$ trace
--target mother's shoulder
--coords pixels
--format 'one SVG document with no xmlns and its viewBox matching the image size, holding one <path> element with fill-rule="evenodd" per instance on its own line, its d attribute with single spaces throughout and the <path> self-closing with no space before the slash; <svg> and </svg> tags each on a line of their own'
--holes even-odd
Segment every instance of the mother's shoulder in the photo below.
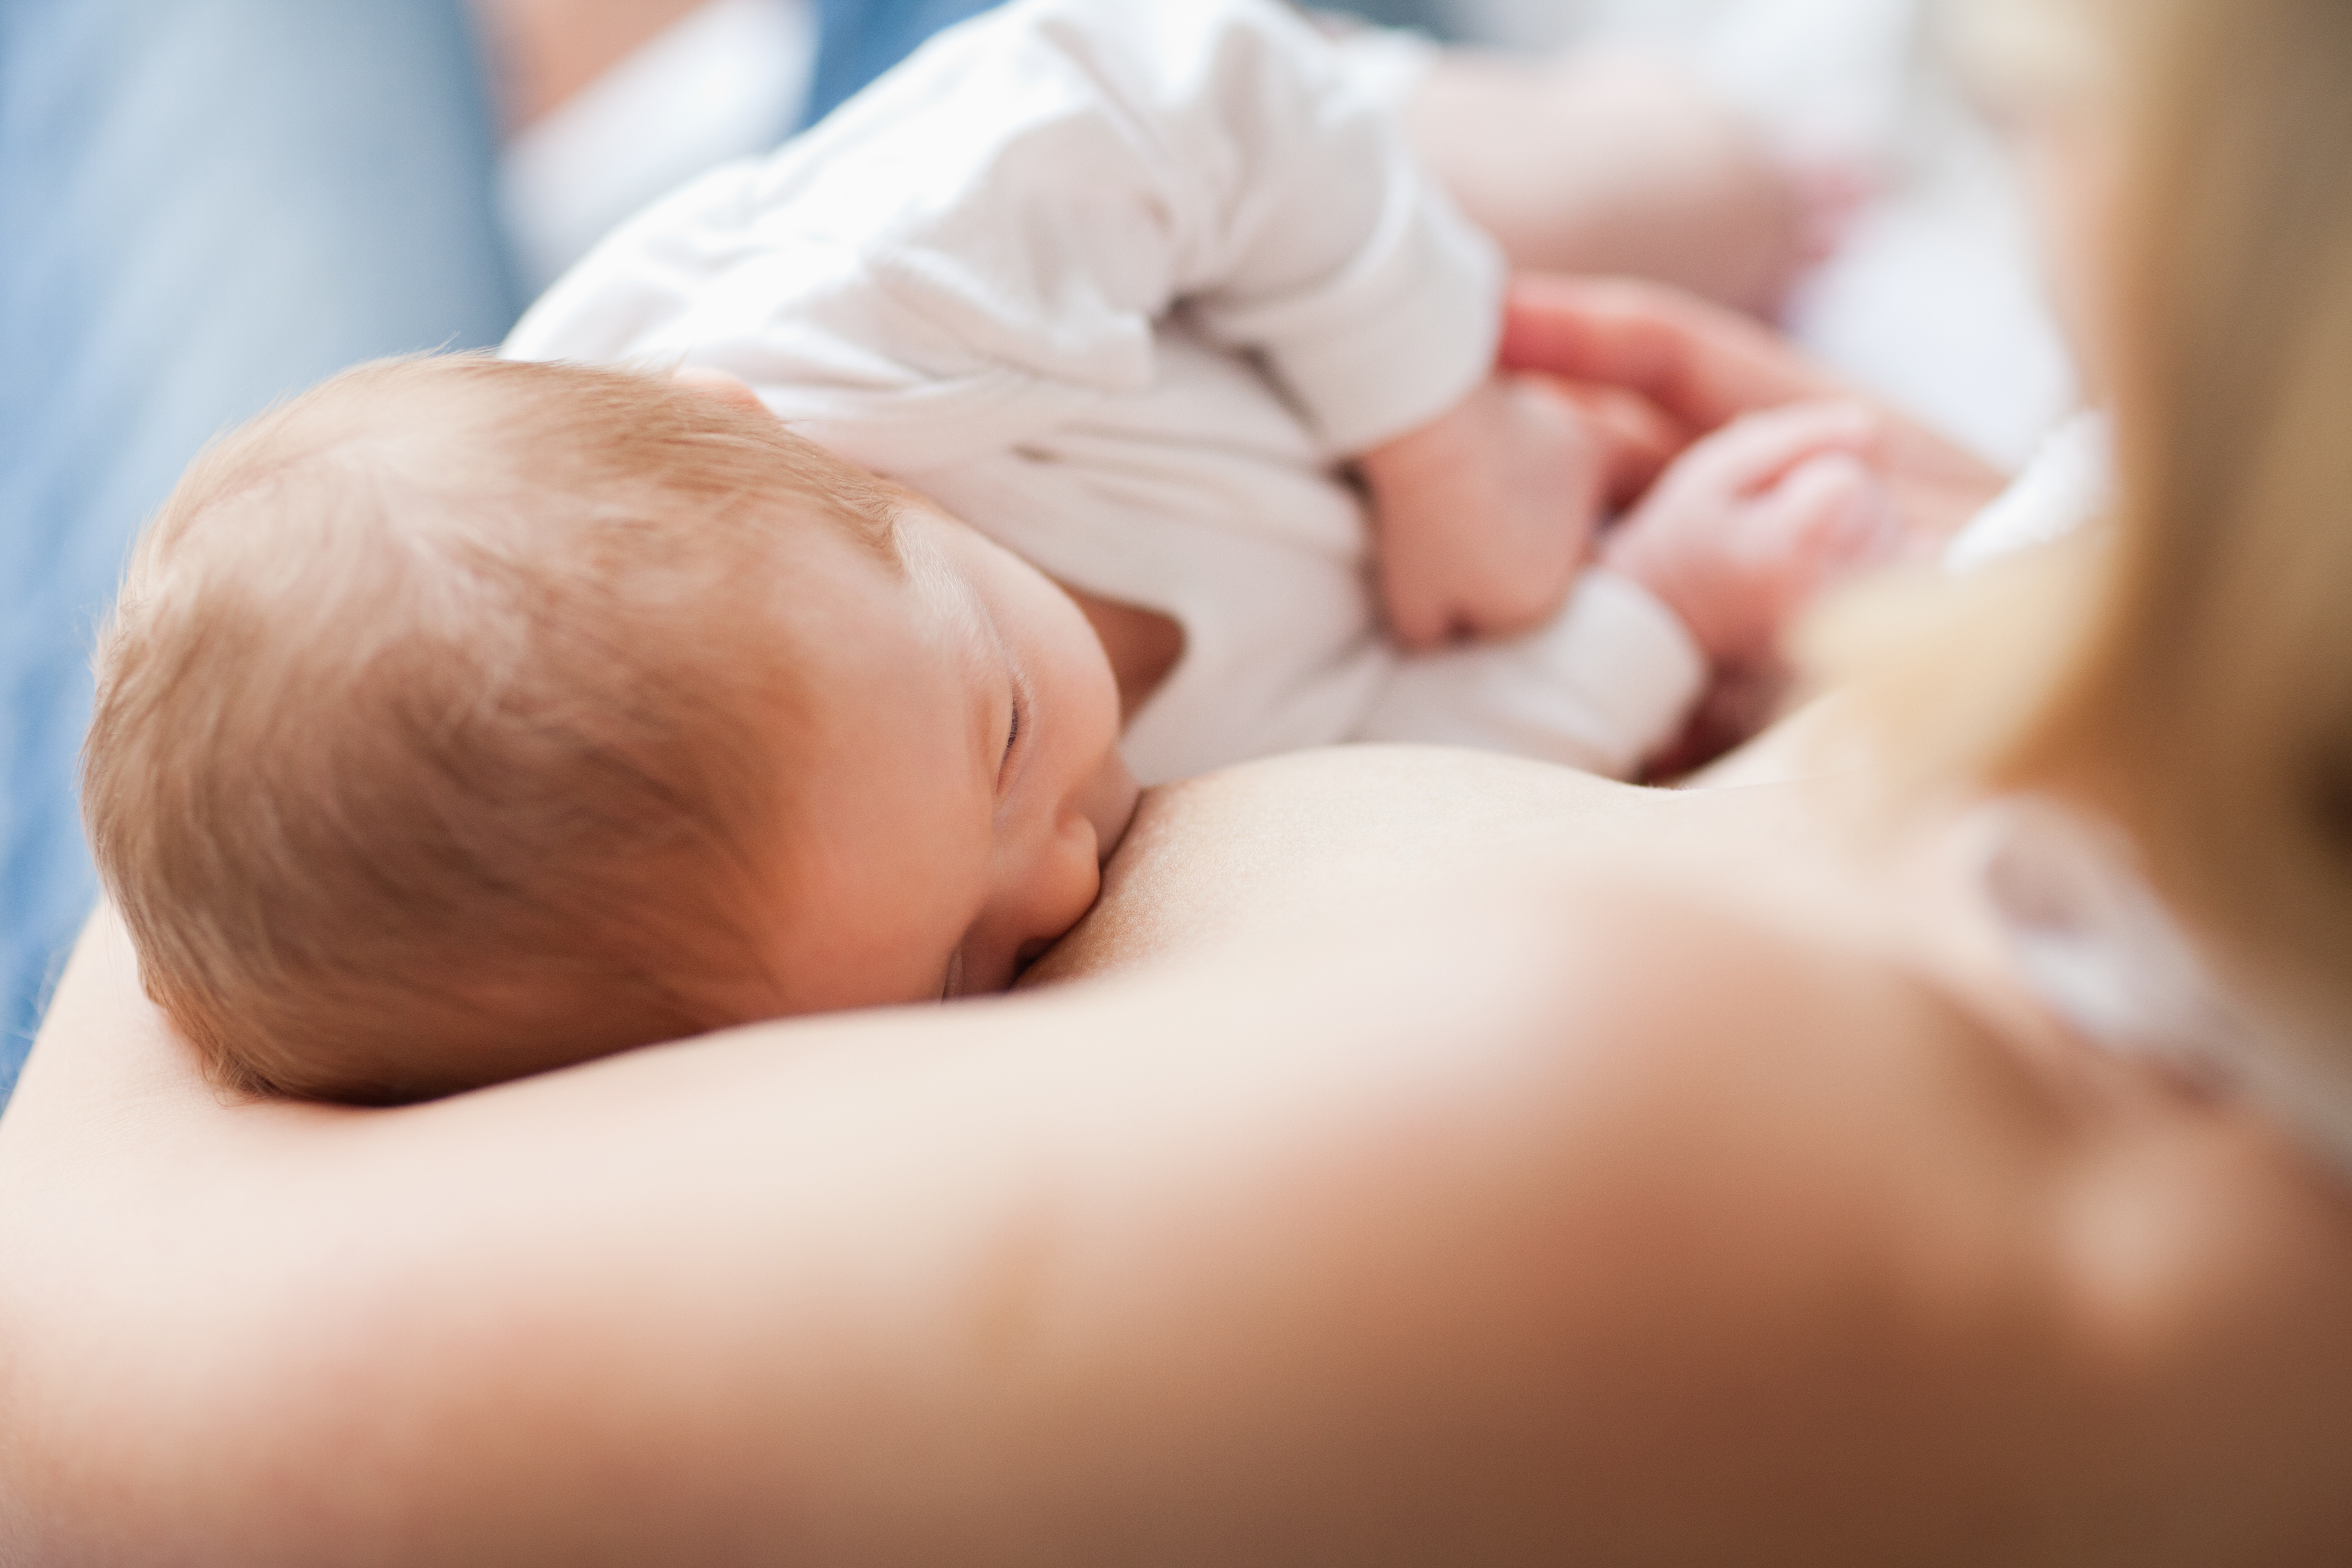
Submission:
<svg viewBox="0 0 2352 1568">
<path fill-rule="evenodd" d="M 1650 875 L 1647 847 L 1685 826 L 1690 803 L 1447 758 L 1406 755 L 1305 760 L 1176 792 L 1143 824 L 1096 928 L 1103 966 L 1183 975 L 1178 993 L 1232 1014 L 1212 1035 L 1236 1038 L 1271 1016 L 1342 1042 L 1313 1105 L 1285 1125 L 1294 1178 L 1255 1187 L 1235 1231 L 1278 1230 L 1292 1248 L 1363 1233 L 1365 1305 L 1439 1323 L 1412 1352 L 1459 1382 L 1490 1362 L 1509 1373 L 1495 1408 L 1569 1462 L 1547 1474 L 1548 1498 L 1602 1560 L 1671 1513 L 1694 1561 L 1741 1561 L 1756 1539 L 1804 1538 L 1788 1560 L 1898 1562 L 1919 1538 L 1961 1539 L 1988 1501 L 2021 1508 L 2072 1461 L 2037 1434 L 2085 1431 L 2076 1386 L 2052 1373 L 2079 1361 L 2064 1255 L 2047 1224 L 2081 1121 L 1985 1023 L 1921 976 L 1685 875 Z M 1259 1044 L 1277 1077 L 1325 1047 Z"/>
<path fill-rule="evenodd" d="M 2305 1338 L 2269 1369 L 2346 1338 L 2326 1318 L 2352 1297 L 2352 1222 L 2261 1124 L 2028 1028 L 1868 931 L 1869 909 L 1805 885 L 1825 836 L 1808 792 L 1737 791 L 1712 797 L 1626 789 L 1558 770 L 1458 753 L 1356 751 L 1283 759 L 1158 793 L 1111 868 L 1103 901 L 1047 973 L 1187 968 L 1205 994 L 1221 963 L 1276 975 L 1294 962 L 1328 964 L 1344 983 L 1307 987 L 1328 1027 L 1371 1041 L 1414 1030 L 1441 1039 L 1460 1090 L 1486 1109 L 1453 1123 L 1451 1136 L 1523 1157 L 1522 1178 L 1487 1195 L 1557 1247 L 1520 1280 L 1570 1317 L 1586 1310 L 1634 1315 L 1621 1352 L 1770 1384 L 1804 1410 L 1833 1387 L 1874 1412 L 1866 1426 L 2025 1492 L 2074 1462 L 2020 1431 L 2068 1432 L 2128 1448 L 2101 1400 L 2178 1408 L 2236 1352 L 2263 1292 Z"/>
<path fill-rule="evenodd" d="M 1791 868 L 1810 858 L 1789 841 L 1811 830 L 1803 805 L 1764 792 L 1714 798 L 1631 789 L 1562 770 L 1461 752 L 1357 749 L 1281 759 L 1154 793 L 1108 874 L 1103 900 L 1039 978 L 1209 964 L 1226 953 L 1276 969 L 1316 950 L 1304 934 L 1338 931 L 1342 948 L 1420 972 L 1412 1005 L 1452 1009 L 1451 1035 L 1509 1033 L 1531 1042 L 1525 1052 L 1465 1054 L 1527 1079 L 1513 1089 L 1522 1106 L 1560 1118 L 1557 1133 L 1595 1162 L 1581 1190 L 1624 1194 L 1640 1206 L 1706 1191 L 1713 1209 L 1677 1217 L 1678 1235 L 1786 1232 L 1784 1255 L 1792 1264 L 1818 1244 L 1852 1245 L 1873 1225 L 1888 1245 L 1925 1246 L 1956 1267 L 1966 1244 L 1995 1245 L 1998 1206 L 2032 1201 L 2022 1189 L 2051 1171 L 2050 1151 L 2079 1131 L 2066 1105 L 1985 1022 L 1913 970 L 1843 936 Z"/>
<path fill-rule="evenodd" d="M 1254 940 L 1277 941 L 1297 922 L 1379 901 L 1409 900 L 1419 886 L 1505 860 L 1528 846 L 1573 844 L 1643 811 L 1639 793 L 1564 769 L 1474 752 L 1423 747 L 1346 747 L 1276 757 L 1147 791 L 1131 829 L 1107 868 L 1102 896 L 1089 916 L 1031 972 L 1032 984 L 1129 970 L 1206 946 Z"/>
</svg>

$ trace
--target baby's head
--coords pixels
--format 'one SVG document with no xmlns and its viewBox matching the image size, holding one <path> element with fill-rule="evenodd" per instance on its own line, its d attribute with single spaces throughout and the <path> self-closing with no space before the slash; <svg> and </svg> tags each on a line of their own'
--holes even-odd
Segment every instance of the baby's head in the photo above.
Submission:
<svg viewBox="0 0 2352 1568">
<path fill-rule="evenodd" d="M 923 503 L 793 437 L 745 394 L 620 372 L 449 356 L 365 366 L 261 417 L 198 459 L 140 545 L 100 653 L 100 688 L 85 763 L 85 812 L 101 874 L 138 946 L 144 985 L 232 1086 L 369 1102 L 413 1100 L 742 1021 L 997 988 L 1087 910 L 1136 795 L 1118 752 L 1117 692 L 1098 643 L 1070 599 L 1028 566 Z"/>
</svg>

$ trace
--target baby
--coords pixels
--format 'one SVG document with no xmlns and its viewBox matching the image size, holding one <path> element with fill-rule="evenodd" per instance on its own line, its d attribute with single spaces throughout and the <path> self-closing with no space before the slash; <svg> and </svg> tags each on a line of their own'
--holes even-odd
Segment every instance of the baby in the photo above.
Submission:
<svg viewBox="0 0 2352 1568">
<path fill-rule="evenodd" d="M 1887 521 L 1861 467 L 1867 421 L 1830 407 L 1787 411 L 1693 447 L 1589 559 L 1610 475 L 1605 445 L 1552 388 L 1492 376 L 1500 268 L 1400 149 L 1391 115 L 1318 34 L 1256 0 L 1031 0 L 949 35 L 775 160 L 715 175 L 635 222 L 531 312 L 509 349 L 520 357 L 688 359 L 684 374 L 456 357 L 363 367 L 257 421 L 198 460 L 141 546 L 102 648 L 84 801 L 100 870 L 140 948 L 143 984 L 232 1085 L 356 1101 L 413 1100 L 751 1019 L 998 990 L 1087 910 L 1138 784 L 1292 747 L 1354 739 L 1466 741 L 1623 772 L 1674 732 L 1713 665 L 1756 657 L 1820 578 L 1877 549 Z M 1398 647 L 1530 627 L 1516 637 L 1412 656 Z"/>
</svg>

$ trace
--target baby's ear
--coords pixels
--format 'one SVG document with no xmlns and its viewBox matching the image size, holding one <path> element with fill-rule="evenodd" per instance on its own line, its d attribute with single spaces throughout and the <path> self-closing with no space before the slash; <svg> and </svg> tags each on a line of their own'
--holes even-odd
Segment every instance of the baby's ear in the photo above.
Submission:
<svg viewBox="0 0 2352 1568">
<path fill-rule="evenodd" d="M 682 366 L 674 373 L 673 379 L 680 384 L 749 412 L 766 413 L 765 405 L 749 384 L 731 374 L 709 366 Z"/>
</svg>

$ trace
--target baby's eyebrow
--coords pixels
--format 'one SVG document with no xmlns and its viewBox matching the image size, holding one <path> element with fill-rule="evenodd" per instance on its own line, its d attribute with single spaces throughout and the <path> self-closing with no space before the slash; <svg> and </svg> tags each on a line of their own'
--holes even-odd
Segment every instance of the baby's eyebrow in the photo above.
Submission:
<svg viewBox="0 0 2352 1568">
<path fill-rule="evenodd" d="M 927 505 L 919 495 L 877 476 L 864 476 L 875 492 L 838 500 L 829 510 L 834 521 L 845 528 L 860 543 L 892 570 L 905 576 L 916 571 L 906 542 L 909 531 L 903 525 L 908 516 Z"/>
</svg>

